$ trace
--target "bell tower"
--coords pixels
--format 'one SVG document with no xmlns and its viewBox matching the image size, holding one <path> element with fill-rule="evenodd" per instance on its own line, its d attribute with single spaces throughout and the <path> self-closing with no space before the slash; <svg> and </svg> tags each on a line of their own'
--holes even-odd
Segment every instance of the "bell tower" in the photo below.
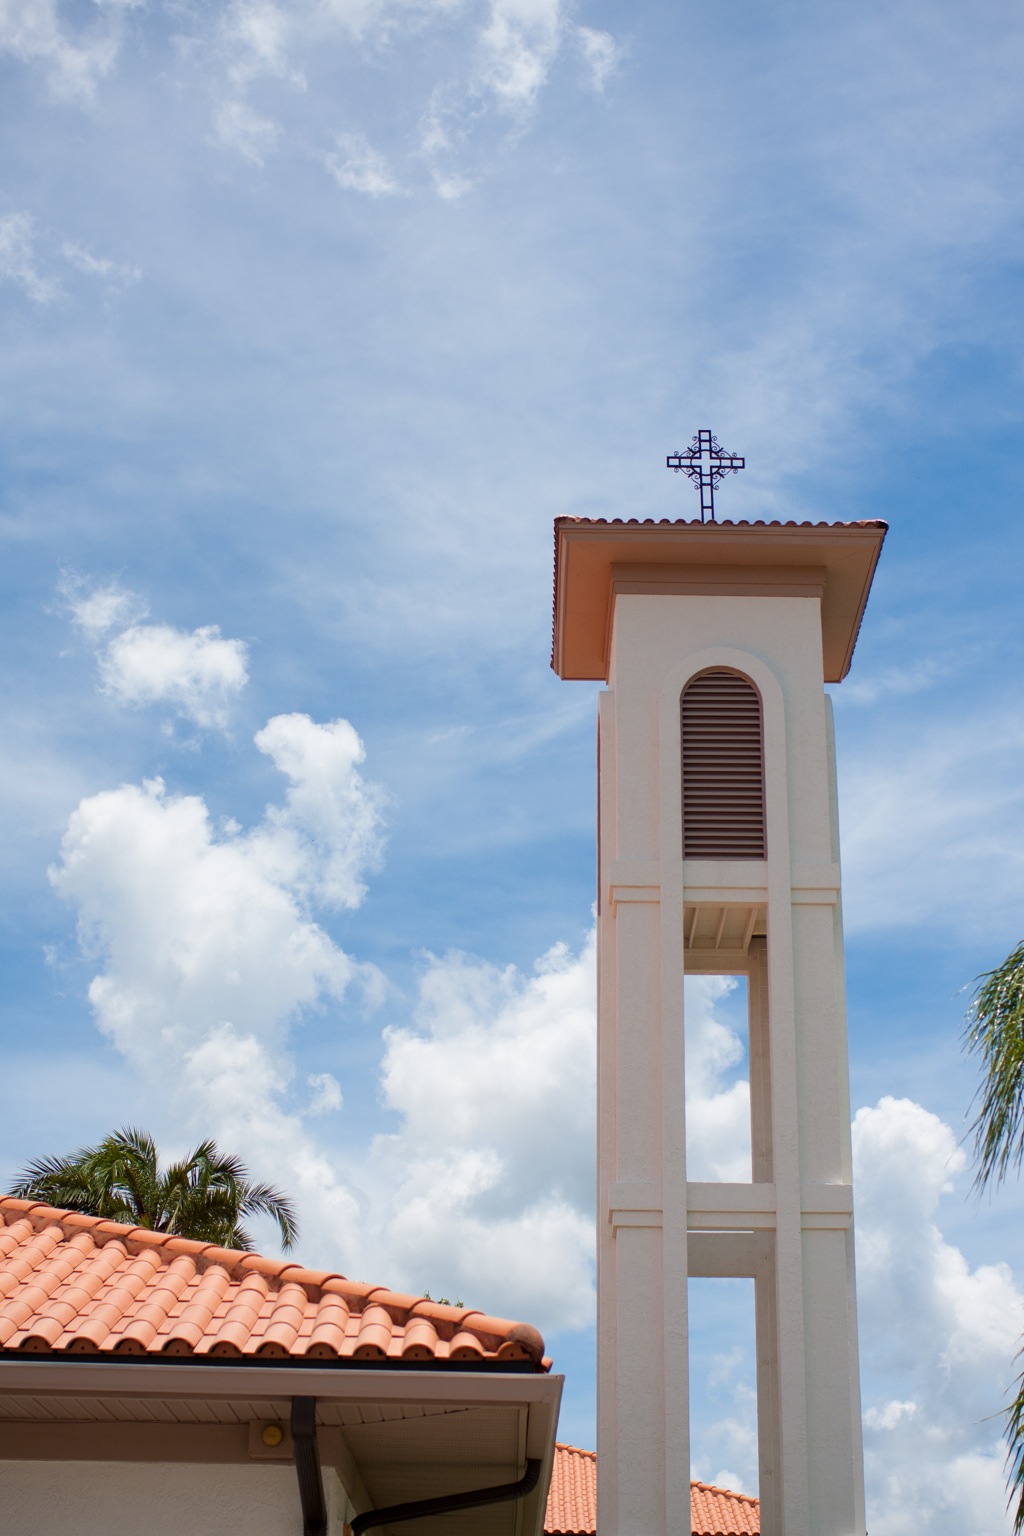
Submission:
<svg viewBox="0 0 1024 1536">
<path fill-rule="evenodd" d="M 562 679 L 603 679 L 598 726 L 598 1503 L 602 1536 L 686 1536 L 690 1529 L 687 1278 L 748 1277 L 754 1280 L 762 1536 L 865 1536 L 853 1249 L 850 1127 L 836 790 L 831 703 L 822 686 L 846 676 L 886 528 L 883 522 L 832 524 L 602 521 L 561 517 L 557 520 L 553 667 Z M 752 1157 L 749 1183 L 687 1182 L 684 1109 L 684 975 L 698 973 L 747 977 Z"/>
</svg>

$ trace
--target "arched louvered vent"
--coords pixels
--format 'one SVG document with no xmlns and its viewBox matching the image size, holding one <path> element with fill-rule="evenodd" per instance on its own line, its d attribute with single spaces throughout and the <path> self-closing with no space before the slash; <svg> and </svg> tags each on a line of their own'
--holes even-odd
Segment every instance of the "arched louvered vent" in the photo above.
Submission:
<svg viewBox="0 0 1024 1536">
<path fill-rule="evenodd" d="M 750 681 L 736 672 L 720 669 L 697 674 L 683 690 L 681 705 L 684 858 L 764 858 L 766 848 L 761 698 Z"/>
</svg>

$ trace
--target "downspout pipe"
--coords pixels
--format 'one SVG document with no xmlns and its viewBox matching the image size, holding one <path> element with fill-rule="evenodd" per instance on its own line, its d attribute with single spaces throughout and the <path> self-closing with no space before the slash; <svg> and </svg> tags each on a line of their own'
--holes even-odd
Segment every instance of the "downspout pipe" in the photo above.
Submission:
<svg viewBox="0 0 1024 1536">
<path fill-rule="evenodd" d="M 303 1536 L 327 1536 L 327 1514 L 316 1434 L 316 1398 L 308 1396 L 292 1397 L 291 1428 L 294 1461 L 296 1469 L 303 1520 Z"/>
<path fill-rule="evenodd" d="M 455 1494 L 399 1504 L 362 1513 L 351 1522 L 352 1536 L 359 1536 L 374 1527 L 392 1524 L 522 1499 L 534 1490 L 539 1482 L 542 1465 L 541 1459 L 527 1459 L 525 1475 L 518 1481 Z"/>
</svg>

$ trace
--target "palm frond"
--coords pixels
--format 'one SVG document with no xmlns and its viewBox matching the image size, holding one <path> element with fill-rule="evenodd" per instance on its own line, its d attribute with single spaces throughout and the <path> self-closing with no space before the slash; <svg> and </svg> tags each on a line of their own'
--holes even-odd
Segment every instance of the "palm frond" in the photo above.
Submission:
<svg viewBox="0 0 1024 1536">
<path fill-rule="evenodd" d="M 273 1186 L 266 1184 L 252 1184 L 246 1181 L 243 1195 L 239 1205 L 239 1215 L 263 1214 L 271 1217 L 277 1225 L 281 1238 L 282 1248 L 288 1252 L 298 1239 L 299 1231 L 297 1215 L 293 1202 Z"/>
<path fill-rule="evenodd" d="M 46 1157 L 37 1159 L 27 1164 L 20 1177 L 8 1192 L 17 1198 L 41 1201 L 59 1207 L 86 1213 L 91 1212 L 96 1192 L 81 1166 L 80 1155 L 69 1157 Z"/>
<path fill-rule="evenodd" d="M 969 1131 L 974 1137 L 976 1165 L 975 1185 L 979 1190 L 991 1180 L 999 1185 L 1012 1168 L 1020 1169 L 1024 1157 L 1024 940 L 998 968 L 980 978 L 968 1015 L 964 1038 L 966 1049 L 981 1058 L 983 1078 L 973 1102 L 978 1109 Z"/>
<path fill-rule="evenodd" d="M 265 1215 L 276 1221 L 284 1250 L 290 1249 L 298 1238 L 298 1221 L 293 1203 L 271 1184 L 252 1182 L 245 1164 L 239 1157 L 222 1153 L 212 1139 L 205 1139 L 187 1156 L 161 1173 L 154 1138 L 137 1128 L 126 1125 L 93 1147 L 83 1147 L 69 1157 L 45 1157 L 28 1164 L 10 1193 L 20 1198 L 35 1199 L 52 1205 L 223 1246 L 252 1250 L 252 1239 L 240 1223 L 244 1216 Z"/>
<path fill-rule="evenodd" d="M 1006 1420 L 1005 1437 L 1008 1444 L 1007 1463 L 1007 1484 L 1010 1491 L 1009 1504 L 1017 1495 L 1017 1504 L 1014 1517 L 1013 1536 L 1020 1536 L 1024 1528 L 1024 1374 L 1018 1380 L 1016 1393 L 1005 1414 Z"/>
</svg>

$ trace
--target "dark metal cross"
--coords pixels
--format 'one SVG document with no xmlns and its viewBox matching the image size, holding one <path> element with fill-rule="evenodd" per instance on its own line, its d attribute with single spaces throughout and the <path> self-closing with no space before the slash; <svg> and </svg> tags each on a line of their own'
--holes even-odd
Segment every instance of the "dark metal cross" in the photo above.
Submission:
<svg viewBox="0 0 1024 1536">
<path fill-rule="evenodd" d="M 714 488 L 727 474 L 736 472 L 745 467 L 745 458 L 726 453 L 720 446 L 715 436 L 708 429 L 700 429 L 687 450 L 666 457 L 666 466 L 677 472 L 683 471 L 699 488 L 701 500 L 701 521 L 715 521 L 714 506 Z"/>
</svg>

